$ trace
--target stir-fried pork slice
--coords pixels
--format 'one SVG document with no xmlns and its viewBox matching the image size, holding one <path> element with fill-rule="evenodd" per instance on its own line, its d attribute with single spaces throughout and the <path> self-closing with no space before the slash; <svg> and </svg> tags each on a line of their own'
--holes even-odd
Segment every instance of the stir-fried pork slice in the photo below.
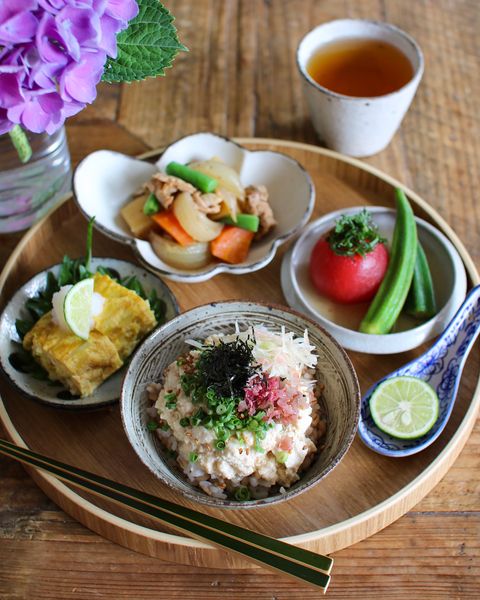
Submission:
<svg viewBox="0 0 480 600">
<path fill-rule="evenodd" d="M 171 206 L 177 193 L 184 192 L 193 194 L 197 189 L 189 183 L 177 177 L 164 174 L 159 172 L 153 175 L 150 181 L 145 184 L 145 188 L 150 192 L 153 193 L 162 206 L 167 209 Z"/>
<path fill-rule="evenodd" d="M 222 198 L 219 194 L 213 193 L 207 193 L 203 194 L 197 191 L 192 195 L 192 197 L 198 209 L 202 212 L 206 214 L 218 214 L 221 208 Z"/>
<path fill-rule="evenodd" d="M 255 215 L 259 217 L 259 229 L 255 236 L 256 239 L 259 239 L 267 234 L 276 224 L 272 209 L 268 201 L 268 192 L 265 186 L 261 185 L 257 186 L 252 185 L 247 187 L 245 191 L 246 195 L 245 198 L 244 211 L 249 214 Z"/>
</svg>

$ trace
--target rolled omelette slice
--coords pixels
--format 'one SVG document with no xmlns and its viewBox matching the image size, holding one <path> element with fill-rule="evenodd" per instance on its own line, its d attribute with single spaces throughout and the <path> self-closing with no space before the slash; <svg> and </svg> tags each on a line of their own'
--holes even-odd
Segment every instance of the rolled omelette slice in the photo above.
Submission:
<svg viewBox="0 0 480 600">
<path fill-rule="evenodd" d="M 130 355 L 140 340 L 155 327 L 156 323 L 155 315 L 150 308 L 149 303 L 133 291 L 126 288 L 117 283 L 108 276 L 96 273 L 94 277 L 94 291 L 102 295 L 105 299 L 103 310 L 95 320 L 95 329 L 109 338 L 116 348 L 121 359 L 123 361 Z"/>
<path fill-rule="evenodd" d="M 26 334 L 23 343 L 25 349 L 31 352 L 33 357 L 48 373 L 50 380 L 59 381 L 67 387 L 72 394 L 84 397 L 89 395 L 108 377 L 122 366 L 122 361 L 115 346 L 108 337 L 95 330 L 91 331 L 88 340 L 83 340 L 74 334 L 64 330 L 54 323 L 51 311 L 39 319 L 32 329 Z"/>
<path fill-rule="evenodd" d="M 135 292 L 124 287 L 105 275 L 95 274 L 94 279 L 94 291 L 100 293 L 105 299 L 101 314 L 95 318 L 95 328 L 91 330 L 87 340 L 83 340 L 74 334 L 61 328 L 53 322 L 52 311 L 43 316 L 26 335 L 22 345 L 47 372 L 50 379 L 64 384 L 72 394 L 83 397 L 91 395 L 103 381 L 120 368 L 142 338 L 156 326 L 156 319 L 147 301 L 138 296 Z"/>
</svg>

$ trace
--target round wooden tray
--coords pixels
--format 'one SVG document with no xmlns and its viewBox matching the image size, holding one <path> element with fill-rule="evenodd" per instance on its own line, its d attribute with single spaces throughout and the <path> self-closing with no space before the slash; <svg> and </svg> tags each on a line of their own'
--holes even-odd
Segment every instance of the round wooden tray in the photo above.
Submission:
<svg viewBox="0 0 480 600">
<path fill-rule="evenodd" d="M 196 506 L 202 511 L 322 553 L 330 553 L 368 537 L 401 516 L 430 491 L 447 471 L 463 447 L 474 423 L 480 402 L 479 374 L 475 364 L 479 354 L 478 347 L 467 362 L 456 404 L 446 429 L 437 441 L 422 453 L 405 459 L 392 459 L 372 453 L 357 439 L 340 465 L 314 489 L 285 504 L 248 511 L 215 510 Z M 0 418 L 11 441 L 77 466 L 180 503 L 190 504 L 163 486 L 141 463 L 129 445 L 122 429 L 118 406 L 90 412 L 69 412 L 47 407 L 22 397 L 4 381 L 0 381 Z M 107 538 L 135 550 L 171 561 L 203 566 L 244 567 L 248 564 L 239 558 L 157 526 L 133 513 L 78 491 L 41 472 L 29 469 L 34 480 L 62 508 L 85 525 Z M 289 154 L 303 164 L 315 181 L 317 198 L 314 218 L 328 211 L 354 205 L 393 205 L 393 188 L 401 184 L 381 172 L 361 162 L 318 147 L 274 140 L 244 139 L 239 141 L 250 148 L 268 148 Z M 37 272 L 58 261 L 66 253 L 72 256 L 83 255 L 86 223 L 71 199 L 67 200 L 26 234 L 9 260 L 0 277 L 0 306 L 4 305 L 15 289 Z M 280 286 L 282 249 L 267 268 L 245 276 L 221 275 L 201 284 L 169 283 L 183 311 L 211 300 L 243 299 L 284 303 Z M 379 378 L 424 350 L 420 348 L 411 352 L 383 357 L 351 353 L 363 391 Z M 453 231 L 429 205 L 410 190 L 406 190 L 417 214 L 433 223 L 451 239 L 462 257 L 471 284 L 478 284 L 479 277 L 472 260 Z M 130 250 L 97 233 L 94 240 L 94 255 L 133 259 Z"/>
</svg>

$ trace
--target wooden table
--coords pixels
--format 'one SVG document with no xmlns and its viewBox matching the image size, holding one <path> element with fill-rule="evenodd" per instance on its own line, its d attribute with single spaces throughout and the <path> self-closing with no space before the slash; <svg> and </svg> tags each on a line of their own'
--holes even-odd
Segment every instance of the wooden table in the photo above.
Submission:
<svg viewBox="0 0 480 600">
<path fill-rule="evenodd" d="M 211 130 L 225 135 L 281 138 L 318 143 L 309 121 L 294 58 L 296 45 L 304 33 L 320 22 L 347 16 L 390 21 L 411 33 L 423 47 L 426 63 L 425 75 L 416 98 L 400 130 L 387 150 L 368 160 L 416 190 L 454 227 L 480 269 L 480 119 L 478 115 L 480 7 L 475 0 L 402 1 L 398 0 L 242 0 L 169 0 L 166 4 L 174 11 L 182 40 L 191 51 L 180 56 L 165 78 L 125 86 L 100 86 L 97 102 L 68 123 L 68 137 L 74 163 L 96 148 L 109 148 L 132 154 L 163 145 L 179 136 L 199 130 Z M 315 591 L 284 578 L 257 569 L 229 571 L 196 568 L 167 563 L 129 551 L 97 536 L 60 511 L 33 483 L 17 463 L 1 458 L 0 463 L 0 596 L 1 600 L 92 598 L 118 599 L 189 598 L 281 599 L 318 597 Z M 480 427 L 478 423 L 458 460 L 440 484 L 408 514 L 373 537 L 335 554 L 335 565 L 329 595 L 333 598 L 474 598 L 480 597 Z M 20 236 L 0 236 L 0 265 L 4 262 Z"/>
</svg>

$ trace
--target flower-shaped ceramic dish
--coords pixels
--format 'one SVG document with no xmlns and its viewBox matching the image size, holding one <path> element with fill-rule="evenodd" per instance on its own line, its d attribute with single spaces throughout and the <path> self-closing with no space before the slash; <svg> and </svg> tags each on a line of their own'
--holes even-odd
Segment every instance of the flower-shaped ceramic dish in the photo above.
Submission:
<svg viewBox="0 0 480 600">
<path fill-rule="evenodd" d="M 121 399 L 121 411 L 123 423 L 129 441 L 143 463 L 169 487 L 181 493 L 190 500 L 222 508 L 246 508 L 266 506 L 289 499 L 309 489 L 327 475 L 342 459 L 353 440 L 358 426 L 360 399 L 358 380 L 349 358 L 337 342 L 318 325 L 302 315 L 283 307 L 249 302 L 229 301 L 201 306 L 184 313 L 153 332 L 137 350 L 132 358 L 124 380 Z M 283 494 L 277 493 L 264 499 L 243 502 L 221 499 L 209 496 L 189 482 L 183 474 L 173 466 L 166 456 L 156 435 L 148 430 L 147 423 L 150 419 L 147 410 L 151 404 L 147 394 L 147 385 L 161 381 L 164 369 L 182 353 L 191 348 L 185 341 L 192 338 L 202 340 L 212 334 L 233 333 L 236 322 L 241 330 L 262 324 L 274 331 L 280 331 L 282 326 L 296 335 L 302 336 L 306 328 L 319 358 L 315 377 L 325 386 L 320 400 L 326 415 L 327 428 L 322 449 L 316 456 L 311 465 L 298 481 Z"/>
<path fill-rule="evenodd" d="M 332 212 L 309 224 L 284 259 L 282 267 L 282 289 L 289 305 L 308 314 L 324 327 L 347 349 L 374 354 L 391 354 L 410 350 L 440 334 L 456 312 L 465 298 L 467 284 L 464 266 L 458 253 L 451 242 L 437 229 L 422 219 L 416 217 L 418 235 L 429 261 L 436 297 L 438 312 L 433 318 L 419 325 L 413 318 L 401 315 L 392 333 L 381 335 L 374 335 L 358 332 L 358 326 L 368 307 L 368 303 L 341 305 L 322 297 L 315 289 L 309 277 L 309 259 L 315 243 L 333 227 L 336 220 L 343 214 L 356 214 L 363 208 L 367 208 L 372 214 L 374 222 L 378 225 L 380 233 L 390 242 L 392 238 L 396 215 L 396 210 L 383 207 L 369 207 L 353 207 Z"/>
<path fill-rule="evenodd" d="M 74 397 L 58 382 L 53 382 L 47 379 L 38 379 L 21 370 L 13 357 L 22 347 L 15 325 L 15 320 L 29 317 L 25 304 L 28 299 L 33 297 L 45 288 L 48 271 L 57 276 L 60 265 L 57 264 L 39 273 L 18 289 L 6 306 L 0 317 L 0 366 L 10 382 L 24 394 L 33 399 L 49 405 L 71 409 L 94 408 L 110 404 L 119 399 L 122 379 L 126 369 L 125 366 L 110 377 L 89 396 L 82 398 Z M 92 258 L 92 270 L 96 270 L 100 265 L 117 271 L 122 277 L 135 276 L 142 285 L 146 293 L 155 290 L 160 298 L 165 302 L 165 321 L 173 318 L 180 312 L 174 295 L 162 281 L 142 268 L 127 261 L 111 258 Z"/>
<path fill-rule="evenodd" d="M 266 266 L 274 258 L 277 248 L 306 224 L 312 212 L 314 204 L 314 189 L 309 175 L 297 161 L 280 153 L 271 151 L 250 151 L 232 141 L 210 133 L 199 133 L 184 137 L 169 146 L 155 165 L 113 151 L 101 150 L 88 155 L 76 169 L 73 180 L 74 195 L 79 208 L 87 218 L 95 216 L 95 227 L 111 238 L 130 245 L 143 265 L 152 272 L 176 281 L 193 282 L 204 281 L 220 273 L 243 274 L 258 270 Z M 155 253 L 149 242 L 133 237 L 120 214 L 120 210 L 129 200 L 134 192 L 157 171 L 165 172 L 166 165 L 172 161 L 187 163 L 194 160 L 205 160 L 216 156 L 239 172 L 242 185 L 262 184 L 267 187 L 277 226 L 265 237 L 252 245 L 247 260 L 241 264 L 233 265 L 214 261 L 202 268 L 194 270 L 178 269 L 162 261 Z"/>
</svg>

